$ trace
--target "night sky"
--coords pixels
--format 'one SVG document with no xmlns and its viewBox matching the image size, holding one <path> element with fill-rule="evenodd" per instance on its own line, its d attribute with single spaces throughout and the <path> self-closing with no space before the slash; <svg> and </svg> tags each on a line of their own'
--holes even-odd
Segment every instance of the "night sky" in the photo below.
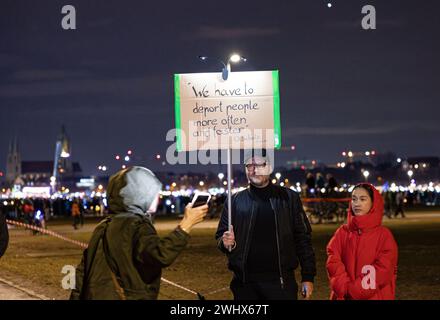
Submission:
<svg viewBox="0 0 440 320">
<path fill-rule="evenodd" d="M 106 164 L 115 172 L 114 156 L 132 149 L 140 161 L 154 170 L 205 170 L 200 166 L 163 167 L 155 158 L 156 153 L 164 154 L 170 143 L 165 141 L 166 132 L 174 126 L 173 73 L 220 71 L 217 63 L 203 63 L 197 59 L 198 55 L 216 56 L 226 60 L 230 52 L 238 52 L 247 57 L 247 62 L 233 67 L 233 71 L 280 70 L 281 118 L 283 146 L 296 145 L 295 152 L 277 152 L 278 165 L 287 159 L 304 158 L 332 162 L 339 161 L 343 150 L 364 150 L 393 151 L 399 156 L 440 156 L 440 80 L 439 1 L 403 1 L 399 0 L 365 1 L 331 1 L 332 7 L 327 6 L 328 1 L 307 0 L 301 1 L 124 1 L 118 0 L 92 1 L 0 0 L 0 171 L 4 171 L 9 140 L 15 135 L 19 138 L 23 160 L 52 160 L 56 137 L 64 123 L 71 138 L 73 160 L 80 162 L 86 174 L 98 174 L 97 165 Z M 61 29 L 61 7 L 68 4 L 76 6 L 77 30 Z M 377 30 L 362 30 L 362 5 L 373 4 L 377 12 Z"/>
</svg>

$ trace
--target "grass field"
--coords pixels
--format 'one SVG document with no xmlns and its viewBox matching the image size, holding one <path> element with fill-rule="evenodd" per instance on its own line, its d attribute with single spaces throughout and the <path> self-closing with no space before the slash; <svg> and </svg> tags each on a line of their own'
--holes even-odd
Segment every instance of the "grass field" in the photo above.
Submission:
<svg viewBox="0 0 440 320">
<path fill-rule="evenodd" d="M 392 230 L 399 247 L 399 267 L 397 285 L 397 299 L 440 299 L 440 211 L 427 210 L 408 213 L 405 219 L 384 219 L 384 224 Z M 33 236 L 29 231 L 14 228 L 10 230 L 10 242 L 8 250 L 0 262 L 0 276 L 24 287 L 53 299 L 67 299 L 70 291 L 62 290 L 61 281 L 64 276 L 61 272 L 63 265 L 77 265 L 81 257 L 81 250 L 74 245 L 52 237 L 39 235 Z M 226 266 L 226 259 L 216 248 L 214 237 L 216 221 L 210 220 L 194 230 L 189 245 L 172 266 L 164 270 L 163 277 L 205 295 L 207 299 L 233 299 L 228 289 L 212 294 L 207 293 L 230 286 L 231 275 Z M 315 280 L 315 291 L 313 299 L 328 299 L 329 290 L 325 266 L 325 247 L 338 225 L 313 225 L 313 243 L 317 260 L 318 275 Z M 67 221 L 55 221 L 49 224 L 48 228 L 74 239 L 87 242 L 96 220 L 89 220 L 82 230 L 74 230 Z M 162 282 L 160 299 L 198 299 L 194 295 Z M 157 220 L 156 224 L 159 234 L 164 235 L 177 224 L 177 220 Z"/>
</svg>

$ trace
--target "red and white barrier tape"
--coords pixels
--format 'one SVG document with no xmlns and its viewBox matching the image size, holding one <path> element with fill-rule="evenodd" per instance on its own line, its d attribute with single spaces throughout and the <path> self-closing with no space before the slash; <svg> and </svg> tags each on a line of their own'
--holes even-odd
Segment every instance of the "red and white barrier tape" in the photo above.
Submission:
<svg viewBox="0 0 440 320">
<path fill-rule="evenodd" d="M 80 241 L 74 240 L 47 229 L 40 228 L 36 226 L 16 221 L 10 220 L 7 219 L 6 221 L 8 224 L 26 228 L 32 230 L 58 238 L 62 240 L 79 246 L 84 249 L 88 248 L 88 244 Z"/>
</svg>

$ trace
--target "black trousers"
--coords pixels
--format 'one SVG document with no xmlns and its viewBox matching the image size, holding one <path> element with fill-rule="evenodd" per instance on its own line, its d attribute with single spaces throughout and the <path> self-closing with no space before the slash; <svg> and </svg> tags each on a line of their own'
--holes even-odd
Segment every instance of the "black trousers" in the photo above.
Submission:
<svg viewBox="0 0 440 320">
<path fill-rule="evenodd" d="M 255 280 L 251 282 L 243 283 L 235 277 L 231 282 L 230 287 L 234 297 L 234 300 L 298 300 L 298 287 L 294 275 L 284 278 L 283 288 L 279 279 L 273 280 Z"/>
</svg>

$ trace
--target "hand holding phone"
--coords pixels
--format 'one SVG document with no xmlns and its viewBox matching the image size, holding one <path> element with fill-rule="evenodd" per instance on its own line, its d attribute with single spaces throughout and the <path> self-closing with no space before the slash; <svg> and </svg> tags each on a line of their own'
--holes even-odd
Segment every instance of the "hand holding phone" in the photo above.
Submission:
<svg viewBox="0 0 440 320">
<path fill-rule="evenodd" d="M 205 192 L 201 192 L 197 191 L 196 192 L 191 203 L 192 208 L 196 208 L 197 207 L 202 206 L 208 203 L 211 197 L 211 194 Z"/>
</svg>

